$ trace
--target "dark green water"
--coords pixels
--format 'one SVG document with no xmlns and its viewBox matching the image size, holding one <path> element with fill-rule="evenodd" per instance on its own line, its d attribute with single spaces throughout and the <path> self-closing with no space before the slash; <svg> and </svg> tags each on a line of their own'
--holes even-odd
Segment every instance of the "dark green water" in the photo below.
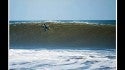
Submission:
<svg viewBox="0 0 125 70">
<path fill-rule="evenodd" d="M 65 49 L 71 48 L 71 49 L 75 48 L 79 49 L 84 48 L 95 48 L 99 49 L 104 48 L 115 48 L 116 46 L 116 32 L 115 30 L 116 26 L 114 25 L 108 25 L 90 24 L 78 24 L 76 23 L 72 24 L 64 23 L 62 24 L 46 23 L 48 26 L 49 24 L 50 30 L 46 31 L 41 27 L 42 25 L 42 23 L 34 23 L 28 24 L 24 23 L 26 24 L 10 24 L 10 35 L 9 33 L 10 39 L 10 48 L 21 48 L 23 49 L 28 48 L 26 49 L 32 48 L 30 49 L 41 48 L 58 49 L 62 49 L 67 48 Z"/>
</svg>

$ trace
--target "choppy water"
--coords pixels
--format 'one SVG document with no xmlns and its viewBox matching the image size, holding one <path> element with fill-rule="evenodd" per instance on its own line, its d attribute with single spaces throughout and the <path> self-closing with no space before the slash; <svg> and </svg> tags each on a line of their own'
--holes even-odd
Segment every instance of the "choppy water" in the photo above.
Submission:
<svg viewBox="0 0 125 70">
<path fill-rule="evenodd" d="M 82 50 L 62 49 L 49 50 L 45 49 L 30 49 L 32 50 L 24 49 L 10 49 L 9 52 L 9 69 L 12 70 L 116 70 L 116 53 L 115 49 L 101 50 Z"/>
</svg>

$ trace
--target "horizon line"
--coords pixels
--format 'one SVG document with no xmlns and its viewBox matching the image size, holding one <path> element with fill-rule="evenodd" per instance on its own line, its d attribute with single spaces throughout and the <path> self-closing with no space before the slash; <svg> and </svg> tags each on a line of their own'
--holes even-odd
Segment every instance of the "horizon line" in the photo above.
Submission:
<svg viewBox="0 0 125 70">
<path fill-rule="evenodd" d="M 7 20 L 10 21 L 43 21 L 41 20 Z M 104 20 L 117 20 L 115 19 L 101 19 Z M 87 19 L 82 19 L 85 20 L 89 20 Z M 61 20 L 65 20 L 67 19 L 63 19 Z M 96 20 L 98 19 L 94 19 L 92 20 Z M 71 20 L 73 20 L 72 18 Z M 43 20 L 44 20 L 44 19 L 43 18 Z M 58 20 L 59 20 L 59 19 L 58 18 Z M 69 20 L 70 20 L 70 19 L 69 18 Z M 77 20 L 77 19 L 76 18 L 76 20 Z M 99 18 L 99 20 L 100 20 L 100 19 Z M 51 20 L 50 19 L 50 21 L 51 21 Z"/>
</svg>

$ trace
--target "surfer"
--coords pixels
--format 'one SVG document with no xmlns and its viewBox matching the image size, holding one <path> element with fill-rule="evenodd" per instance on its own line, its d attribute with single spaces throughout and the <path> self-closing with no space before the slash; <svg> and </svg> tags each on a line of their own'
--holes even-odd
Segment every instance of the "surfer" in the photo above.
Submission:
<svg viewBox="0 0 125 70">
<path fill-rule="evenodd" d="M 49 26 L 48 26 L 45 24 L 42 25 L 43 29 L 44 27 L 44 31 L 45 31 L 49 30 Z"/>
</svg>

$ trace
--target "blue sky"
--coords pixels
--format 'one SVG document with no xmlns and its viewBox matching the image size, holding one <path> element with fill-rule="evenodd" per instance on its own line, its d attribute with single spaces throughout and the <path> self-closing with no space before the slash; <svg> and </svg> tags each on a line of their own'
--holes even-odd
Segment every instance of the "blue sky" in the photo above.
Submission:
<svg viewBox="0 0 125 70">
<path fill-rule="evenodd" d="M 9 19 L 12 20 L 115 20 L 116 18 L 116 0 L 10 0 L 9 9 L 10 9 L 9 12 Z"/>
</svg>

